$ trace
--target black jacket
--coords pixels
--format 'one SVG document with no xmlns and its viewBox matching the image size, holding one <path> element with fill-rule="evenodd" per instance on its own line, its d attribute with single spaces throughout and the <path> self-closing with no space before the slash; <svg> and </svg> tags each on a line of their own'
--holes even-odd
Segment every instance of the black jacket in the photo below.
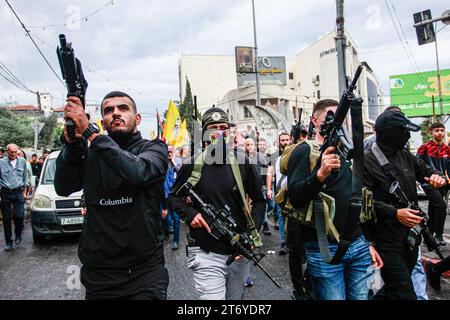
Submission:
<svg viewBox="0 0 450 320">
<path fill-rule="evenodd" d="M 84 266 L 94 269 L 120 269 L 150 265 L 154 259 L 161 261 L 162 251 L 162 237 L 160 204 L 164 196 L 163 185 L 167 168 L 167 148 L 161 140 L 148 141 L 143 139 L 138 131 L 130 139 L 117 143 L 108 136 L 97 136 L 88 149 L 85 143 L 64 146 L 56 162 L 55 188 L 58 195 L 67 196 L 83 188 L 87 207 L 87 216 L 79 243 L 79 257 Z"/>
<path fill-rule="evenodd" d="M 371 221 L 365 226 L 369 231 L 368 237 L 374 242 L 378 249 L 401 251 L 406 249 L 406 239 L 409 229 L 398 221 L 396 217 L 397 209 L 401 208 L 396 203 L 395 198 L 389 194 L 389 189 L 393 179 L 386 175 L 383 171 L 377 159 L 370 149 L 365 151 L 364 164 L 364 186 L 368 187 L 373 193 L 376 217 L 376 222 Z M 416 157 L 405 149 L 398 151 L 392 151 L 382 145 L 378 144 L 389 162 L 395 170 L 402 189 L 410 201 L 417 202 L 416 180 L 424 184 L 424 177 L 428 177 L 435 173 L 440 173 L 426 164 L 423 160 Z"/>
<path fill-rule="evenodd" d="M 214 205 L 217 209 L 221 209 L 227 204 L 230 208 L 232 215 L 241 229 L 245 230 L 247 227 L 247 221 L 243 211 L 243 203 L 235 180 L 232 172 L 231 165 L 227 164 L 219 165 L 205 163 L 202 169 L 202 174 L 200 180 L 194 189 L 205 202 Z M 256 170 L 255 165 L 248 163 L 249 159 L 245 155 L 245 164 L 239 164 L 240 172 L 246 193 L 248 194 L 251 200 L 251 214 L 258 230 L 261 226 L 263 221 L 265 209 L 265 200 L 260 182 L 260 177 Z M 186 204 L 186 199 L 176 195 L 176 191 L 188 180 L 192 173 L 194 160 L 192 158 L 185 161 L 178 175 L 175 183 L 169 196 L 169 204 L 174 211 L 178 213 L 183 220 L 189 225 L 199 211 L 190 204 Z M 231 246 L 225 242 L 216 240 L 211 236 L 207 232 L 204 228 L 190 228 L 190 234 L 200 245 L 204 250 L 222 254 L 229 254 L 233 253 Z"/>
<path fill-rule="evenodd" d="M 310 169 L 310 154 L 311 148 L 306 142 L 297 146 L 290 156 L 288 163 L 288 189 L 289 199 L 293 206 L 297 208 L 301 208 L 307 206 L 321 191 L 334 198 L 336 207 L 335 216 L 333 222 L 339 234 L 342 235 L 347 215 L 349 212 L 352 193 L 352 173 L 350 167 L 350 163 L 341 158 L 341 168 L 333 172 L 322 184 L 317 177 L 317 168 L 311 174 Z M 315 229 L 310 227 L 302 226 L 302 233 L 305 242 L 317 242 L 317 233 Z M 353 240 L 359 237 L 362 233 L 362 230 L 358 224 L 351 238 Z M 332 242 L 331 237 L 328 241 Z"/>
</svg>

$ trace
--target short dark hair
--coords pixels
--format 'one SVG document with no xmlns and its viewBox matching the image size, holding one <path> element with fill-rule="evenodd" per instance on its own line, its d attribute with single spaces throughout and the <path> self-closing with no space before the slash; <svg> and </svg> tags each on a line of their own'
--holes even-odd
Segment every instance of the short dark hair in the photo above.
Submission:
<svg viewBox="0 0 450 320">
<path fill-rule="evenodd" d="M 281 132 L 283 133 L 280 133 L 278 137 L 278 142 L 280 140 L 281 136 L 282 136 L 286 135 L 290 137 L 290 134 L 286 132 Z"/>
<path fill-rule="evenodd" d="M 336 100 L 332 99 L 323 99 L 318 101 L 317 101 L 313 108 L 312 114 L 315 115 L 320 112 L 324 111 L 327 107 L 334 106 L 338 106 L 339 103 Z"/>
<path fill-rule="evenodd" d="M 397 112 L 400 111 L 401 113 L 401 108 L 397 106 L 389 106 L 382 112 L 391 111 Z"/>
<path fill-rule="evenodd" d="M 430 125 L 432 126 L 429 127 L 429 131 L 433 131 L 431 130 L 438 128 L 442 128 L 446 129 L 445 128 L 444 124 L 439 122 L 436 122 Z"/>
<path fill-rule="evenodd" d="M 37 157 L 37 155 L 38 154 L 34 153 L 33 152 L 32 157 Z"/>
<path fill-rule="evenodd" d="M 125 97 L 129 98 L 132 102 L 132 106 L 134 110 L 135 113 L 137 113 L 137 109 L 136 104 L 134 100 L 131 96 L 124 92 L 120 91 L 112 91 L 105 95 L 105 96 L 102 101 L 100 106 L 101 108 L 101 113 L 103 116 L 103 110 L 102 106 L 104 101 L 107 99 L 115 97 Z"/>
</svg>

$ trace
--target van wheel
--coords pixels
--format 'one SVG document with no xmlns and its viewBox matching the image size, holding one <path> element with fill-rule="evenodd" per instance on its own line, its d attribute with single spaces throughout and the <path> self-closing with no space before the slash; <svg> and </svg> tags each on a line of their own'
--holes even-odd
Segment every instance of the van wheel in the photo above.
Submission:
<svg viewBox="0 0 450 320">
<path fill-rule="evenodd" d="M 33 234 L 33 242 L 38 243 L 42 243 L 45 239 L 45 237 L 44 236 L 38 235 L 34 233 Z"/>
</svg>

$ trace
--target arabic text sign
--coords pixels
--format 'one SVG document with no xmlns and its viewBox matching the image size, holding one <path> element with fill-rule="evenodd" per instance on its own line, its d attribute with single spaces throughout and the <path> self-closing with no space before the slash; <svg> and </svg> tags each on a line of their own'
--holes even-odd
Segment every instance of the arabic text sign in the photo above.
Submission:
<svg viewBox="0 0 450 320">
<path fill-rule="evenodd" d="M 435 107 L 435 112 L 438 116 L 440 113 L 438 81 L 436 71 L 397 75 L 390 76 L 390 89 L 391 105 L 399 106 L 404 113 L 410 117 L 425 116 L 429 116 L 433 115 L 432 98 L 434 95 Z M 443 110 L 445 114 L 450 113 L 450 69 L 440 70 L 443 106 Z"/>
</svg>

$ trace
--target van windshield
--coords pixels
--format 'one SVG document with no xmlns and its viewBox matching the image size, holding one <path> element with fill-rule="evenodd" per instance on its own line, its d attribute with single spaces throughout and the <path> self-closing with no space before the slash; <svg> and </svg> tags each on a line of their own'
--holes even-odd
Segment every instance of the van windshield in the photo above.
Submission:
<svg viewBox="0 0 450 320">
<path fill-rule="evenodd" d="M 41 184 L 47 185 L 49 184 L 53 184 L 54 182 L 55 173 L 56 169 L 56 158 L 52 159 L 47 159 L 46 165 L 45 165 L 43 178 L 41 182 Z"/>
</svg>

